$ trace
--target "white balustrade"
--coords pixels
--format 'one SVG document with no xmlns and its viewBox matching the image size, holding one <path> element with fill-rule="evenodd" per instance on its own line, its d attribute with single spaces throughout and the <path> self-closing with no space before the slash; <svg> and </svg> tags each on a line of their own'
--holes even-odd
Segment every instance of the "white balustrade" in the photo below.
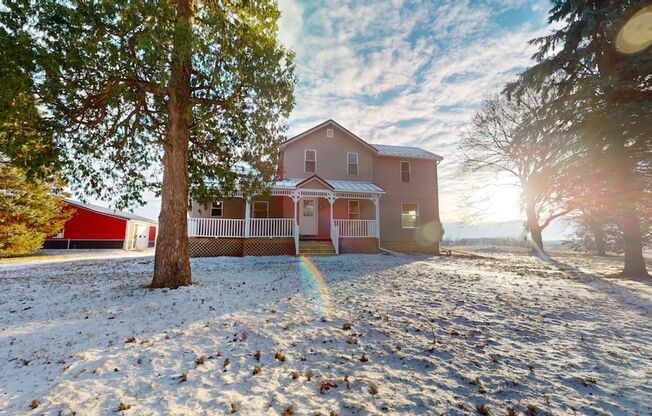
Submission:
<svg viewBox="0 0 652 416">
<path fill-rule="evenodd" d="M 335 226 L 339 228 L 339 237 L 377 237 L 377 228 L 376 220 L 359 220 L 339 219 L 335 219 L 334 222 Z"/>
<path fill-rule="evenodd" d="M 293 237 L 293 218 L 254 218 L 250 220 L 250 237 Z"/>
<path fill-rule="evenodd" d="M 188 218 L 188 237 L 209 237 L 242 238 L 245 236 L 245 219 L 202 218 Z M 294 218 L 251 218 L 249 224 L 249 236 L 258 238 L 263 237 L 292 237 L 294 234 Z"/>
<path fill-rule="evenodd" d="M 223 237 L 240 238 L 244 236 L 244 226 L 245 220 L 243 219 L 202 218 L 188 218 L 188 237 Z"/>
</svg>

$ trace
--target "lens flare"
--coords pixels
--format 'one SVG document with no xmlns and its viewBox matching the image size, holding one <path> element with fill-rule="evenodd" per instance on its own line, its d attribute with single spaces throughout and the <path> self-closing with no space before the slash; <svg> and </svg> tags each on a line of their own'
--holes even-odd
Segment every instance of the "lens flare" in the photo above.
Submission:
<svg viewBox="0 0 652 416">
<path fill-rule="evenodd" d="M 328 284 L 324 276 L 315 263 L 309 257 L 301 257 L 298 265 L 299 273 L 303 282 L 309 289 L 317 300 L 320 315 L 322 319 L 332 319 L 333 315 L 333 309 Z"/>
<path fill-rule="evenodd" d="M 629 54 L 641 51 L 652 45 L 652 6 L 647 6 L 642 9 L 631 17 L 620 30 L 616 39 L 616 47 L 620 52 Z"/>
</svg>

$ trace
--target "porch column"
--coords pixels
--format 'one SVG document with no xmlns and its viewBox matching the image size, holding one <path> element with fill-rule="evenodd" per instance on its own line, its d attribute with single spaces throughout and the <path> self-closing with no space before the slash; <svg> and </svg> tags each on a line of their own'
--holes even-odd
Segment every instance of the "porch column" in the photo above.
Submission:
<svg viewBox="0 0 652 416">
<path fill-rule="evenodd" d="M 375 237 L 379 239 L 380 238 L 380 234 L 379 213 L 379 197 L 375 196 L 373 200 L 373 202 L 375 206 L 375 217 L 376 233 Z"/>
<path fill-rule="evenodd" d="M 248 198 L 246 199 L 245 208 L 245 217 L 244 232 L 244 236 L 245 238 L 249 238 L 250 234 L 250 199 Z"/>
<path fill-rule="evenodd" d="M 337 198 L 335 194 L 331 192 L 329 192 L 327 196 L 327 199 L 330 205 L 330 225 L 331 231 L 334 227 L 334 217 L 333 213 L 334 203 L 335 202 Z"/>
</svg>

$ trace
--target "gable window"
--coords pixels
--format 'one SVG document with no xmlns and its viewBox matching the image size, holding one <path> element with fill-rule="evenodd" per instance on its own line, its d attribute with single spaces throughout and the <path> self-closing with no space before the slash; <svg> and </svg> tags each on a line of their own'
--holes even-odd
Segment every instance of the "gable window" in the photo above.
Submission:
<svg viewBox="0 0 652 416">
<path fill-rule="evenodd" d="M 211 205 L 211 217 L 222 217 L 223 215 L 223 201 L 213 201 Z"/>
<path fill-rule="evenodd" d="M 349 200 L 348 203 L 348 219 L 350 219 L 355 220 L 360 219 L 360 212 L 359 201 L 357 200 Z"/>
<path fill-rule="evenodd" d="M 358 154 L 349 152 L 347 153 L 348 171 L 348 175 L 358 176 Z"/>
<path fill-rule="evenodd" d="M 316 169 L 316 150 L 305 150 L 304 159 L 304 171 L 307 173 L 315 173 Z"/>
<path fill-rule="evenodd" d="M 269 205 L 268 201 L 255 201 L 253 204 L 253 218 L 268 218 Z"/>
<path fill-rule="evenodd" d="M 409 183 L 411 180 L 411 166 L 410 162 L 406 161 L 402 161 L 400 162 L 401 174 L 401 181 L 405 183 Z"/>
<path fill-rule="evenodd" d="M 326 136 L 327 138 L 331 138 L 335 137 L 333 135 L 333 129 L 328 128 L 326 131 Z"/>
<path fill-rule="evenodd" d="M 402 203 L 401 206 L 402 213 L 401 216 L 401 220 L 402 228 L 417 228 L 419 221 L 419 208 L 418 204 L 414 203 Z"/>
</svg>

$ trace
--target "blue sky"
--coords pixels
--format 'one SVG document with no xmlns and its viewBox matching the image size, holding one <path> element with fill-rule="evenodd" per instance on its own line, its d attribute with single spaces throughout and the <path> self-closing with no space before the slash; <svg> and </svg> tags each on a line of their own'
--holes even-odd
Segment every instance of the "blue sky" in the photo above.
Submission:
<svg viewBox="0 0 652 416">
<path fill-rule="evenodd" d="M 370 0 L 366 1 L 332 0 L 326 1 L 278 0 L 283 15 L 279 27 L 281 41 L 296 52 L 296 64 L 299 81 L 296 91 L 296 106 L 289 120 L 289 137 L 331 117 L 369 142 L 420 146 L 444 156 L 440 169 L 441 218 L 446 223 L 464 220 L 480 208 L 486 212 L 480 221 L 505 221 L 521 218 L 517 209 L 518 189 L 505 184 L 507 179 L 491 175 L 471 183 L 459 177 L 457 171 L 461 158 L 457 150 L 459 138 L 483 98 L 498 91 L 521 70 L 530 64 L 534 49 L 527 41 L 547 32 L 548 1 L 509 0 L 493 1 L 436 1 Z M 160 201 L 153 200 L 149 205 L 135 211 L 156 218 Z M 481 191 L 475 190 L 480 183 Z"/>
<path fill-rule="evenodd" d="M 291 136 L 331 117 L 369 142 L 420 146 L 444 156 L 440 172 L 441 217 L 444 222 L 463 221 L 480 209 L 485 208 L 484 221 L 514 220 L 520 217 L 517 207 L 518 191 L 514 186 L 504 185 L 507 179 L 490 176 L 482 179 L 482 195 L 467 195 L 474 184 L 460 178 L 457 171 L 461 158 L 457 150 L 459 138 L 483 98 L 498 91 L 520 71 L 529 65 L 534 49 L 527 41 L 546 32 L 549 1 L 504 0 L 500 1 L 405 1 L 401 0 L 363 1 L 330 0 L 326 2 L 278 0 L 283 15 L 280 25 L 280 36 L 283 43 L 295 50 L 299 83 L 296 93 L 296 107 L 289 121 Z M 469 204 L 475 205 L 474 209 L 467 209 Z"/>
</svg>

